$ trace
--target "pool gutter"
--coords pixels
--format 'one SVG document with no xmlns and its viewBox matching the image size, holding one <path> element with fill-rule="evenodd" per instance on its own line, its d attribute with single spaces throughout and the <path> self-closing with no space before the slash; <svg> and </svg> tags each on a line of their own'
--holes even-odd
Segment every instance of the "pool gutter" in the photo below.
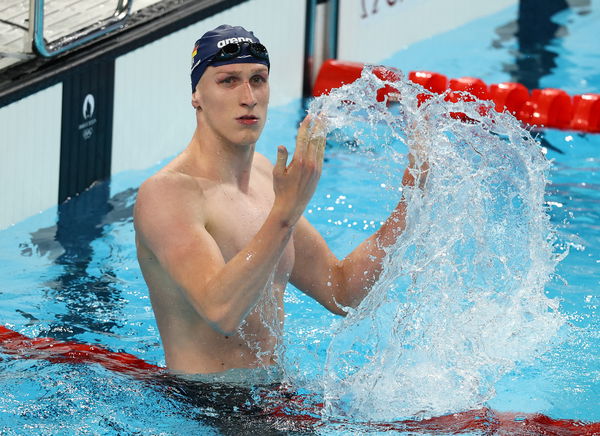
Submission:
<svg viewBox="0 0 600 436">
<path fill-rule="evenodd" d="M 0 75 L 0 108 L 60 82 L 68 75 L 91 61 L 100 60 L 113 60 L 119 56 L 143 46 L 181 29 L 248 0 L 167 0 L 148 7 L 131 16 L 123 27 L 100 38 L 83 45 L 75 50 L 50 58 L 39 57 L 17 64 L 2 71 Z"/>
</svg>

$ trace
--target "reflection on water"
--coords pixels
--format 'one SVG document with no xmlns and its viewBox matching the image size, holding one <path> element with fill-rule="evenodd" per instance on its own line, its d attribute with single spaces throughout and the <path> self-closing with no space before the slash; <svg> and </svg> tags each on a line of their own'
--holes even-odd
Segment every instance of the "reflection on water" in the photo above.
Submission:
<svg viewBox="0 0 600 436">
<path fill-rule="evenodd" d="M 567 0 L 544 0 L 542 1 L 525 1 L 519 2 L 518 29 L 516 33 L 518 44 L 518 53 L 516 59 L 516 69 L 510 71 L 513 80 L 524 85 L 529 89 L 535 89 L 540 87 L 540 78 L 551 72 L 556 66 L 557 53 L 551 49 L 550 42 L 566 29 L 553 22 L 550 18 L 558 12 L 568 8 Z"/>
<path fill-rule="evenodd" d="M 529 89 L 535 89 L 540 88 L 540 79 L 554 72 L 558 65 L 559 51 L 557 44 L 561 45 L 561 39 L 569 34 L 568 27 L 556 21 L 555 16 L 560 12 L 584 15 L 590 12 L 590 0 L 569 1 L 565 0 L 528 0 L 519 2 L 518 15 L 516 20 L 495 28 L 499 38 L 491 43 L 495 49 L 507 49 L 514 57 L 514 63 L 504 63 L 502 67 L 504 71 L 510 74 L 512 81 L 523 84 Z"/>
<path fill-rule="evenodd" d="M 131 188 L 109 199 L 110 187 L 109 182 L 99 182 L 79 195 L 66 201 L 58 206 L 58 220 L 56 226 L 39 229 L 31 234 L 31 246 L 25 243 L 22 247 L 22 254 L 29 255 L 34 248 L 39 255 L 51 258 L 61 273 L 44 283 L 44 293 L 46 298 L 63 304 L 64 312 L 54 314 L 53 320 L 41 328 L 39 335 L 52 337 L 61 340 L 70 340 L 85 332 L 94 332 L 113 333 L 122 326 L 123 311 L 127 304 L 118 285 L 110 253 L 97 252 L 100 248 L 97 242 L 107 237 L 106 233 L 115 223 L 131 221 L 132 213 L 132 201 L 137 191 Z"/>
</svg>

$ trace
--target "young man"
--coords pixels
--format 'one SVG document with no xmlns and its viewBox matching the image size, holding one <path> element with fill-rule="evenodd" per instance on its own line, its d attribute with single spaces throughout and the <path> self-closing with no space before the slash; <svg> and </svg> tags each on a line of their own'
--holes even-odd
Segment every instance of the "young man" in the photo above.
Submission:
<svg viewBox="0 0 600 436">
<path fill-rule="evenodd" d="M 276 363 L 275 349 L 283 330 L 283 294 L 288 281 L 333 312 L 343 316 L 343 306 L 357 306 L 379 276 L 385 248 L 394 242 L 405 226 L 405 204 L 401 201 L 382 227 L 340 262 L 332 253 L 321 236 L 302 215 L 320 177 L 325 145 L 325 129 L 322 120 L 306 118 L 299 127 L 294 155 L 288 165 L 288 149 L 279 145 L 275 166 L 254 149 L 265 123 L 269 98 L 269 61 L 267 51 L 253 34 L 240 27 L 223 25 L 203 35 L 194 47 L 192 71 L 192 104 L 196 112 L 197 127 L 188 148 L 140 187 L 134 213 L 138 258 L 150 295 L 165 352 L 168 369 L 185 373 L 215 373 L 237 368 L 268 367 Z M 415 181 L 407 170 L 404 182 L 411 184 Z"/>
</svg>

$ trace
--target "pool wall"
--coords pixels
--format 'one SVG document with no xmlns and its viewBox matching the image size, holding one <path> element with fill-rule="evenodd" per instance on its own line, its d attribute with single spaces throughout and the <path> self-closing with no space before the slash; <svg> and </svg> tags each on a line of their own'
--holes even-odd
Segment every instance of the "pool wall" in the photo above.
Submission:
<svg viewBox="0 0 600 436">
<path fill-rule="evenodd" d="M 449 6 L 447 0 L 359 0 L 245 0 L 195 2 L 196 8 L 186 16 L 185 10 L 165 24 L 159 20 L 125 30 L 97 44 L 88 45 L 73 53 L 43 63 L 37 62 L 29 72 L 20 65 L 0 71 L 0 178 L 1 190 L 0 230 L 60 203 L 84 190 L 96 181 L 127 170 L 148 168 L 180 151 L 187 145 L 196 125 L 190 101 L 189 66 L 192 43 L 207 30 L 223 23 L 239 24 L 254 30 L 269 49 L 271 57 L 271 107 L 300 101 L 323 60 L 330 57 L 367 62 L 379 62 L 405 46 L 440 33 L 513 4 L 516 0 L 485 1 L 461 0 Z"/>
<path fill-rule="evenodd" d="M 378 63 L 404 48 L 412 44 L 458 27 L 476 19 L 492 14 L 510 6 L 517 4 L 517 0 L 474 1 L 467 0 L 440 1 L 436 0 L 341 0 L 339 14 L 338 44 L 337 57 L 342 60 L 369 63 Z M 424 52 L 423 57 L 429 56 Z"/>
</svg>

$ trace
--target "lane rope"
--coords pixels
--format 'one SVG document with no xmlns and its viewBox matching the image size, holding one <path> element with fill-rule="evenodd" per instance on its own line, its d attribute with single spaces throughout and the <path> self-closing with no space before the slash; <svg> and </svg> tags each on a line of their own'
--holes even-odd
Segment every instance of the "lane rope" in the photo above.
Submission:
<svg viewBox="0 0 600 436">
<path fill-rule="evenodd" d="M 480 430 L 488 434 L 499 432 L 503 434 L 551 434 L 587 436 L 600 435 L 600 423 L 590 423 L 567 419 L 554 419 L 542 414 L 526 414 L 507 412 L 498 412 L 487 408 L 483 408 L 424 420 L 408 420 L 393 422 L 371 422 L 368 426 L 383 431 L 415 431 L 422 432 L 439 431 L 457 433 Z M 151 379 L 168 373 L 166 369 L 149 363 L 129 353 L 111 351 L 99 346 L 84 344 L 73 341 L 60 341 L 50 338 L 30 338 L 0 324 L 0 352 L 20 359 L 40 359 L 55 363 L 88 364 L 99 364 L 111 371 L 128 375 L 138 379 Z M 293 394 L 286 396 L 286 400 L 266 407 L 262 413 L 275 418 L 283 418 L 292 422 L 301 422 L 307 425 L 325 425 L 319 417 L 322 404 L 308 401 L 306 396 Z"/>
<path fill-rule="evenodd" d="M 97 363 L 109 370 L 120 373 L 124 373 L 137 378 L 144 378 L 164 372 L 165 369 L 147 362 L 131 354 L 122 352 L 113 352 L 99 346 L 84 344 L 73 341 L 63 342 L 48 337 L 40 338 L 30 338 L 4 326 L 0 325 L 0 351 L 4 353 L 18 358 L 46 360 L 53 363 L 87 363 Z"/>
<path fill-rule="evenodd" d="M 448 79 L 444 74 L 426 71 L 411 71 L 408 76 L 411 81 L 434 93 L 441 94 L 448 91 L 445 99 L 452 102 L 469 99 L 468 94 L 472 95 L 481 100 L 491 100 L 495 105 L 495 109 L 500 112 L 507 110 L 522 122 L 532 126 L 573 130 L 590 133 L 600 133 L 600 94 L 588 93 L 571 96 L 561 89 L 550 88 L 529 90 L 520 83 L 508 82 L 488 85 L 481 79 L 474 77 L 467 77 Z M 322 64 L 313 88 L 313 97 L 328 93 L 332 89 L 351 83 L 360 77 L 365 64 L 329 59 Z M 385 67 L 376 67 L 374 73 L 381 79 L 393 81 L 400 79 L 400 74 L 396 69 Z M 395 90 L 389 85 L 379 90 L 376 100 L 384 101 L 386 95 Z M 422 94 L 421 103 L 428 97 Z M 460 118 L 460 114 L 452 115 Z"/>
</svg>

